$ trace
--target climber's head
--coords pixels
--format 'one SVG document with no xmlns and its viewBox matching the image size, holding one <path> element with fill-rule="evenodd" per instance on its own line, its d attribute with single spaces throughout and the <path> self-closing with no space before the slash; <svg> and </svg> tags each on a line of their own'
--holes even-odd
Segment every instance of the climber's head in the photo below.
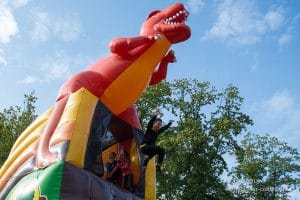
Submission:
<svg viewBox="0 0 300 200">
<path fill-rule="evenodd" d="M 158 131 L 160 128 L 162 124 L 162 120 L 160 118 L 156 118 L 153 123 L 152 129 L 156 131 Z"/>
</svg>

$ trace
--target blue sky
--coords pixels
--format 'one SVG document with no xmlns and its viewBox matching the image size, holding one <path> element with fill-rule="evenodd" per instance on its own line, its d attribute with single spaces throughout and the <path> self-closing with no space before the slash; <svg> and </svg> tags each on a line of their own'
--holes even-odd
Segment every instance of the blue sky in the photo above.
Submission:
<svg viewBox="0 0 300 200">
<path fill-rule="evenodd" d="M 170 65 L 167 79 L 195 78 L 201 81 L 209 81 L 220 90 L 225 88 L 230 84 L 237 86 L 244 100 L 243 111 L 250 115 L 254 121 L 254 126 L 250 128 L 251 132 L 259 134 L 268 133 L 285 141 L 290 145 L 299 149 L 300 133 L 300 86 L 299 82 L 300 72 L 300 2 L 296 0 L 201 0 L 186 0 L 181 3 L 184 3 L 190 12 L 188 23 L 192 30 L 192 37 L 186 42 L 173 46 L 177 57 L 177 63 Z M 121 0 L 107 1 L 100 0 L 96 1 L 20 0 L 0 0 L 0 110 L 12 105 L 21 105 L 25 94 L 33 90 L 38 98 L 37 110 L 40 114 L 54 103 L 60 85 L 71 75 L 83 69 L 109 53 L 107 45 L 111 39 L 118 37 L 133 37 L 138 35 L 142 22 L 150 11 L 164 8 L 176 2 L 168 0 L 160 1 Z"/>
</svg>

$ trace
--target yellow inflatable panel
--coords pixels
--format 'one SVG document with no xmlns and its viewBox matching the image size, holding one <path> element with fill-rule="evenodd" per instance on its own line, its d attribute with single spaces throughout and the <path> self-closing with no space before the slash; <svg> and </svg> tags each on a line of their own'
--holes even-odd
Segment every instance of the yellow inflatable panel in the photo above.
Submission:
<svg viewBox="0 0 300 200">
<path fill-rule="evenodd" d="M 154 158 L 150 160 L 147 165 L 145 177 L 145 200 L 155 200 L 156 198 L 156 173 L 155 160 Z"/>
<path fill-rule="evenodd" d="M 85 89 L 82 89 L 72 95 L 69 100 L 66 107 L 67 109 L 71 106 L 75 109 L 69 109 L 69 112 L 64 113 L 62 122 L 77 118 L 76 119 L 76 123 L 72 134 L 68 152 L 66 157 L 66 161 L 68 161 L 78 167 L 83 168 L 86 149 L 89 137 L 90 129 L 91 124 L 95 108 L 98 101 L 98 98 L 93 95 Z"/>
<path fill-rule="evenodd" d="M 131 142 L 130 154 L 131 162 L 131 167 L 134 173 L 134 183 L 136 184 L 138 183 L 138 179 L 140 176 L 140 162 L 138 153 L 137 148 L 137 147 L 134 137 Z"/>
</svg>

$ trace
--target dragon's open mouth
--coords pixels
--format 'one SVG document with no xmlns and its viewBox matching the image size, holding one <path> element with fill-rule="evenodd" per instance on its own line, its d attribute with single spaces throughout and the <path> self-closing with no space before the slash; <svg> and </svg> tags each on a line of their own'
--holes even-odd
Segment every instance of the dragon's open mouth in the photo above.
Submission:
<svg viewBox="0 0 300 200">
<path fill-rule="evenodd" d="M 189 13 L 187 10 L 183 9 L 184 10 L 180 10 L 173 14 L 174 15 L 169 16 L 165 19 L 163 21 L 164 24 L 171 25 L 182 24 L 182 23 L 184 24 L 188 17 Z"/>
<path fill-rule="evenodd" d="M 180 3 L 177 3 L 161 11 L 157 10 L 150 13 L 141 31 L 141 35 L 145 35 L 162 34 L 173 44 L 184 41 L 190 37 L 191 35 L 191 31 L 189 26 L 185 23 L 187 19 L 189 16 L 189 12 L 185 9 L 184 5 Z"/>
</svg>

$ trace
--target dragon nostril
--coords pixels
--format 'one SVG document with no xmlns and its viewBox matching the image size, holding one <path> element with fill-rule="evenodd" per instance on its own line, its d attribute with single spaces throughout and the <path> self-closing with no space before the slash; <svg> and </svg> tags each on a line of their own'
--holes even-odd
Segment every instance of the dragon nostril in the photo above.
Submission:
<svg viewBox="0 0 300 200">
<path fill-rule="evenodd" d="M 188 17 L 190 13 L 187 11 L 186 12 L 186 17 Z"/>
</svg>

